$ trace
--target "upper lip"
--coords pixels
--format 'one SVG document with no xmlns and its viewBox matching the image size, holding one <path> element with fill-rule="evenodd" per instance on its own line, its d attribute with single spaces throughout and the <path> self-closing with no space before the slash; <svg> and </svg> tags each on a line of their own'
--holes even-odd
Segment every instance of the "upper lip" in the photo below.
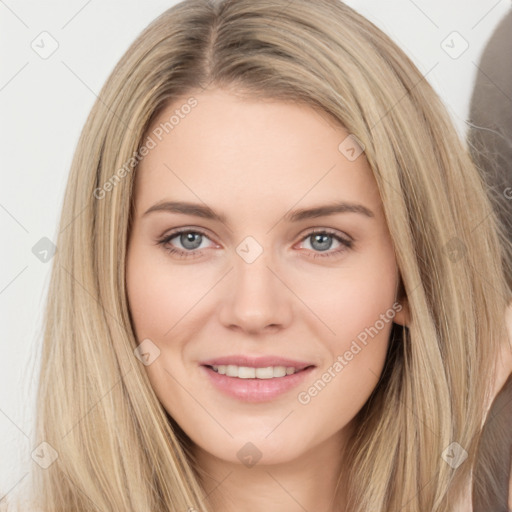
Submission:
<svg viewBox="0 0 512 512">
<path fill-rule="evenodd" d="M 232 355 L 211 359 L 201 362 L 202 365 L 207 366 L 211 366 L 230 365 L 260 368 L 280 366 L 287 367 L 293 367 L 297 370 L 301 370 L 310 366 L 315 366 L 311 363 L 273 356 L 259 356 L 237 355 Z"/>
</svg>

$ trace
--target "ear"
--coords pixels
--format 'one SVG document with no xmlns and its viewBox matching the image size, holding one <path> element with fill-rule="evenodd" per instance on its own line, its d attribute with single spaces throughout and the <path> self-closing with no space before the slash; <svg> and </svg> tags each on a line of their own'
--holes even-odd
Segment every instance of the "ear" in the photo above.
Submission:
<svg viewBox="0 0 512 512">
<path fill-rule="evenodd" d="M 404 326 L 409 326 L 410 322 L 410 312 L 408 302 L 406 296 L 402 299 L 396 301 L 400 306 L 400 308 L 395 308 L 395 315 L 393 319 L 394 323 Z"/>
<path fill-rule="evenodd" d="M 395 311 L 395 317 L 393 318 L 393 322 L 399 325 L 403 326 L 408 327 L 410 323 L 410 310 L 405 289 L 402 278 L 399 272 L 397 266 L 397 270 L 399 277 L 395 302 L 398 306 L 393 308 Z"/>
</svg>

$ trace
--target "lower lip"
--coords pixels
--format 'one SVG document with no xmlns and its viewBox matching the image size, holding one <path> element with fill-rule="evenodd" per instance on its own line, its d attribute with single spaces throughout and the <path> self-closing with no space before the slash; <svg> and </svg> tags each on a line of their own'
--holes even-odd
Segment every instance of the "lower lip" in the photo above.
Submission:
<svg viewBox="0 0 512 512">
<path fill-rule="evenodd" d="M 313 366 L 294 374 L 282 377 L 269 379 L 243 379 L 219 374 L 209 367 L 205 366 L 201 366 L 217 389 L 229 396 L 247 402 L 262 402 L 269 401 L 290 390 L 302 383 L 307 376 L 314 370 Z"/>
</svg>

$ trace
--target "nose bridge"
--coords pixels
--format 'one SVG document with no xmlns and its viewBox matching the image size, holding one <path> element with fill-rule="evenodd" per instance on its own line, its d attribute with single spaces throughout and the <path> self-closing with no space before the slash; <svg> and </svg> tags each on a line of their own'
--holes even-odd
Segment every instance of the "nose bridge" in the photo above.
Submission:
<svg viewBox="0 0 512 512">
<path fill-rule="evenodd" d="M 290 296 L 286 294 L 286 288 L 274 274 L 275 268 L 272 247 L 266 247 L 252 236 L 246 236 L 235 249 L 234 270 L 232 275 L 230 299 L 224 302 L 222 320 L 227 325 L 237 325 L 243 329 L 256 330 L 271 325 L 275 326 L 285 324 L 289 321 L 291 312 L 289 302 Z"/>
<path fill-rule="evenodd" d="M 264 299 L 266 304 L 270 304 L 272 297 L 275 297 L 275 277 L 268 267 L 273 268 L 272 249 L 268 246 L 264 248 L 262 244 L 252 236 L 247 236 L 236 248 L 237 256 L 235 266 L 235 289 L 239 302 L 252 296 L 255 306 L 258 299 Z"/>
</svg>

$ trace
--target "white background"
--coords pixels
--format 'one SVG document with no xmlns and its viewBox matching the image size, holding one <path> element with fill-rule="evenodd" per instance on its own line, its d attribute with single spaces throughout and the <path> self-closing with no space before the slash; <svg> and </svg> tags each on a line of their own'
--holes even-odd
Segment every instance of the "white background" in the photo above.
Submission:
<svg viewBox="0 0 512 512">
<path fill-rule="evenodd" d="M 55 241 L 62 199 L 72 157 L 81 129 L 101 87 L 117 61 L 140 31 L 158 15 L 177 2 L 157 0 L 142 2 L 123 0 L 55 0 L 47 2 L 0 0 L 0 63 L 1 152 L 0 224 L 2 243 L 0 273 L 0 308 L 2 336 L 0 358 L 0 498 L 10 491 L 17 493 L 29 481 L 25 477 L 32 463 L 34 406 L 41 338 L 41 321 L 51 262 L 43 263 L 31 252 L 34 244 L 44 236 Z M 465 134 L 469 103 L 481 53 L 494 28 L 510 8 L 510 0 L 349 0 L 348 4 L 366 16 L 392 37 L 414 61 L 443 99 L 461 136 Z M 459 58 L 454 59 L 443 50 L 441 43 L 455 30 L 470 46 Z M 46 30 L 58 43 L 58 48 L 48 59 L 42 59 L 30 46 Z M 461 38 L 447 41 L 458 49 L 463 42 Z M 508 65 L 510 56 L 505 56 L 504 62 Z"/>
</svg>

